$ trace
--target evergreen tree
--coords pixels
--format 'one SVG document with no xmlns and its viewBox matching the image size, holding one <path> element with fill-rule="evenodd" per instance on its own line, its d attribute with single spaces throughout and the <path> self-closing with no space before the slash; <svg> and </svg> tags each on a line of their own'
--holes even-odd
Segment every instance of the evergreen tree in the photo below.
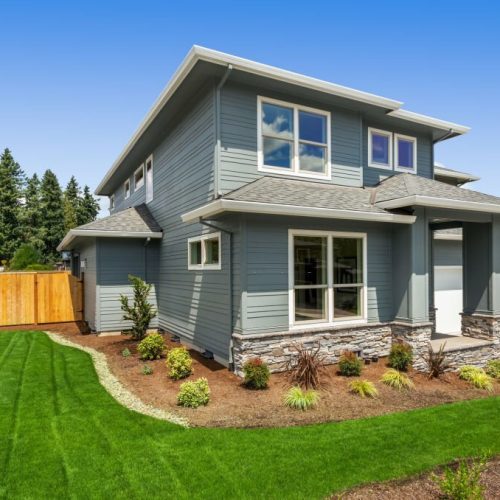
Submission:
<svg viewBox="0 0 500 500">
<path fill-rule="evenodd" d="M 22 231 L 20 223 L 22 200 L 22 191 L 24 180 L 24 174 L 19 165 L 14 159 L 9 149 L 7 147 L 0 157 L 0 260 L 7 259 L 11 259 L 15 251 L 18 247 L 21 241 L 22 235 Z"/>
<path fill-rule="evenodd" d="M 40 180 L 36 173 L 27 181 L 24 197 L 25 202 L 22 211 L 22 217 L 23 237 L 24 241 L 34 247 L 38 252 L 42 252 L 44 249 L 44 244 L 41 235 L 42 222 L 43 218 L 41 209 L 40 190 Z"/>
<path fill-rule="evenodd" d="M 44 243 L 44 247 L 43 256 L 46 261 L 56 260 L 60 255 L 57 251 L 57 247 L 65 235 L 64 218 L 63 195 L 60 185 L 56 176 L 51 170 L 47 170 L 43 176 L 40 188 L 40 199 L 41 211 L 43 215 L 41 230 L 41 237 Z"/>
<path fill-rule="evenodd" d="M 95 220 L 100 210 L 100 206 L 98 201 L 92 194 L 89 187 L 86 184 L 83 190 L 83 195 L 80 201 L 79 207 L 77 213 L 77 225 L 86 224 Z"/>
<path fill-rule="evenodd" d="M 79 225 L 78 216 L 82 201 L 80 197 L 80 188 L 74 176 L 73 175 L 67 185 L 64 195 L 64 224 L 66 232 Z"/>
</svg>

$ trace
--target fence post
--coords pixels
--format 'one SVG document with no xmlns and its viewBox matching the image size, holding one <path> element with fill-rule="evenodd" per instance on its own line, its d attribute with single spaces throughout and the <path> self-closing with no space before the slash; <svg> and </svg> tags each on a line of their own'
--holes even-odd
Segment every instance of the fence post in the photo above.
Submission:
<svg viewBox="0 0 500 500">
<path fill-rule="evenodd" d="M 37 326 L 38 324 L 38 273 L 35 272 L 34 275 L 34 322 Z"/>
</svg>

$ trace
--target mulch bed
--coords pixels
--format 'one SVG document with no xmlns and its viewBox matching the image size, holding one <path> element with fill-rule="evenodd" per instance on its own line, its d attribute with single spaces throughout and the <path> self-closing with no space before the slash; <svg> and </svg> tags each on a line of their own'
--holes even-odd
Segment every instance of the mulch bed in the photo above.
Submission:
<svg viewBox="0 0 500 500">
<path fill-rule="evenodd" d="M 471 399 L 487 397 L 490 393 L 472 388 L 468 383 L 459 379 L 456 374 L 448 373 L 439 379 L 429 380 L 426 375 L 410 370 L 409 374 L 415 384 L 415 390 L 399 392 L 379 382 L 382 374 L 387 368 L 385 358 L 364 367 L 361 377 L 374 382 L 380 394 L 377 399 L 361 398 L 348 392 L 348 384 L 352 379 L 337 375 L 337 367 L 333 365 L 326 367 L 320 402 L 316 409 L 305 412 L 285 408 L 282 403 L 283 394 L 290 385 L 285 373 L 272 374 L 268 390 L 259 391 L 249 390 L 242 386 L 242 380 L 215 361 L 207 360 L 195 351 L 190 351 L 193 358 L 193 373 L 187 380 L 207 377 L 211 391 L 211 400 L 208 405 L 194 410 L 177 406 L 176 399 L 180 384 L 187 379 L 176 381 L 169 379 L 164 359 L 146 362 L 155 371 L 150 375 L 143 375 L 141 371 L 144 364 L 137 354 L 136 343 L 126 336 L 99 337 L 93 334 L 83 335 L 84 328 L 74 323 L 53 325 L 28 326 L 23 329 L 42 329 L 59 333 L 82 345 L 93 347 L 107 356 L 110 369 L 126 387 L 146 403 L 184 417 L 194 426 L 225 427 L 265 427 L 300 425 L 360 418 Z M 179 343 L 174 343 L 165 335 L 167 347 L 178 347 Z M 127 347 L 133 355 L 126 358 L 120 353 Z M 500 395 L 500 384 L 495 382 L 494 394 Z"/>
<path fill-rule="evenodd" d="M 405 500 L 409 499 L 416 500 L 431 500 L 442 498 L 439 487 L 431 478 L 432 474 L 429 473 L 404 480 L 400 480 L 381 483 L 377 483 L 355 488 L 339 495 L 332 496 L 332 500 Z M 488 462 L 486 470 L 481 474 L 481 484 L 485 487 L 484 496 L 486 500 L 494 500 L 499 498 L 500 492 L 500 456 Z M 442 474 L 443 468 L 439 467 L 434 473 L 439 476 Z M 451 465 L 452 469 L 456 464 Z"/>
</svg>

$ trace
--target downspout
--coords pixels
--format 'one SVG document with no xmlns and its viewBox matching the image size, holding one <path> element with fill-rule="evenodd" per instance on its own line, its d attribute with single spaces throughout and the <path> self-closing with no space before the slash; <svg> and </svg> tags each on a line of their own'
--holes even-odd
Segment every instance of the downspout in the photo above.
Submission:
<svg viewBox="0 0 500 500">
<path fill-rule="evenodd" d="M 229 64 L 222 78 L 216 88 L 215 93 L 215 138 L 216 140 L 214 156 L 214 199 L 217 199 L 220 195 L 219 191 L 220 181 L 220 159 L 221 137 L 221 114 L 220 110 L 221 98 L 221 90 L 228 78 L 233 68 L 231 64 Z"/>
<path fill-rule="evenodd" d="M 216 230 L 228 235 L 229 239 L 229 317 L 230 330 L 229 332 L 230 336 L 229 365 L 230 369 L 232 369 L 234 365 L 234 356 L 233 337 L 232 339 L 233 331 L 233 237 L 233 232 L 206 221 L 200 218 L 199 223 L 205 226 Z M 222 248 L 221 250 L 221 257 L 222 255 Z"/>
</svg>

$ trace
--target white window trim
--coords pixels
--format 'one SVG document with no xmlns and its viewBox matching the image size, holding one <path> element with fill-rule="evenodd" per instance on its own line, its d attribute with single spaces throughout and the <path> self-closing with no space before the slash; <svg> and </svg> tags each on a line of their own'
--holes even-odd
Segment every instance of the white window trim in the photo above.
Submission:
<svg viewBox="0 0 500 500">
<path fill-rule="evenodd" d="M 145 164 L 145 174 L 144 172 L 145 177 L 146 195 L 146 203 L 148 203 L 152 201 L 154 196 L 153 183 L 154 167 L 153 158 L 153 154 L 151 154 L 146 160 L 144 166 Z M 148 193 L 148 189 L 147 182 L 148 181 L 147 174 L 147 166 L 149 162 L 151 165 L 151 183 L 150 190 Z M 149 194 L 150 196 L 147 195 Z"/>
<path fill-rule="evenodd" d="M 417 172 L 417 139 L 416 137 L 395 133 L 394 136 L 394 152 L 395 150 L 394 157 L 395 157 L 394 161 L 395 171 L 416 174 Z M 413 169 L 409 169 L 404 167 L 399 167 L 398 148 L 398 144 L 399 138 L 409 142 L 413 142 Z"/>
<path fill-rule="evenodd" d="M 387 170 L 393 170 L 393 133 L 388 131 L 369 127 L 368 130 L 368 163 L 369 167 Z M 388 151 L 389 164 L 387 165 L 373 161 L 372 138 L 373 134 L 381 135 L 389 137 L 389 153 Z"/>
<path fill-rule="evenodd" d="M 109 209 L 110 211 L 114 209 L 115 207 L 115 196 L 113 193 L 109 198 Z"/>
<path fill-rule="evenodd" d="M 123 185 L 124 189 L 124 199 L 128 199 L 130 197 L 131 193 L 131 186 L 130 179 L 127 179 L 124 183 Z M 127 183 L 128 185 L 128 195 L 127 192 Z"/>
<path fill-rule="evenodd" d="M 289 229 L 288 234 L 288 253 L 289 297 L 289 330 L 321 329 L 343 325 L 350 325 L 365 324 L 368 322 L 367 315 L 368 293 L 367 276 L 367 234 L 360 232 L 341 232 Z M 295 322 L 295 315 L 294 284 L 294 236 L 316 236 L 327 237 L 327 320 L 319 320 Z M 333 238 L 355 238 L 362 239 L 363 243 L 363 279 L 361 297 L 361 308 L 362 314 L 358 317 L 353 318 L 337 319 L 334 318 L 334 292 L 333 276 L 334 272 L 333 267 Z"/>
<path fill-rule="evenodd" d="M 221 232 L 215 232 L 209 233 L 200 236 L 188 238 L 188 270 L 221 270 L 222 249 L 221 240 Z M 219 253 L 218 264 L 205 264 L 206 254 L 206 250 L 204 242 L 211 239 L 215 239 L 218 238 L 218 247 Z M 201 264 L 191 264 L 191 243 L 195 242 L 201 242 Z"/>
<path fill-rule="evenodd" d="M 285 176 L 331 180 L 331 170 L 332 166 L 331 157 L 331 113 L 327 111 L 309 107 L 285 101 L 265 97 L 259 95 L 257 98 L 257 122 L 258 156 L 258 171 L 268 173 L 279 174 Z M 262 115 L 262 103 L 273 104 L 293 109 L 294 130 L 292 143 L 293 147 L 292 168 L 288 169 L 277 167 L 273 167 L 264 165 L 263 156 Z M 304 111 L 314 113 L 326 117 L 327 121 L 326 128 L 327 135 L 326 139 L 326 173 L 321 173 L 303 172 L 299 171 L 299 143 L 304 142 L 309 143 L 308 141 L 299 141 L 298 115 L 299 111 Z M 310 144 L 325 147 L 325 145 L 319 143 L 311 142 Z"/>
<path fill-rule="evenodd" d="M 145 172 L 144 163 L 142 163 L 134 172 L 133 178 L 134 180 L 134 193 L 143 187 L 144 187 L 145 183 Z M 136 178 L 137 174 L 142 170 L 143 177 L 142 178 L 142 183 L 138 188 Z"/>
</svg>

